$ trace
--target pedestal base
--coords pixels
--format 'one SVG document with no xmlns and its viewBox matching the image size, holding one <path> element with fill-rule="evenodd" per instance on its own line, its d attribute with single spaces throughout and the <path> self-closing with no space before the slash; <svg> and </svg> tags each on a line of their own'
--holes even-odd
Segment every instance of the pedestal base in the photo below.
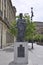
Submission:
<svg viewBox="0 0 43 65">
<path fill-rule="evenodd" d="M 16 64 L 20 64 L 18 63 L 23 64 L 27 64 L 28 62 L 28 43 L 26 42 L 15 42 L 14 45 L 14 63 Z"/>
</svg>

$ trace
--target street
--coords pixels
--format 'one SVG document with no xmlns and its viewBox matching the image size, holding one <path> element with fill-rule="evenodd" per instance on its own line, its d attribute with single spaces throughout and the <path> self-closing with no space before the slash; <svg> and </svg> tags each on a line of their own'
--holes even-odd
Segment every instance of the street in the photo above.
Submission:
<svg viewBox="0 0 43 65">
<path fill-rule="evenodd" d="M 34 49 L 31 49 L 31 44 L 28 44 L 28 65 L 43 65 L 43 46 L 42 46 L 35 44 L 34 45 Z M 4 49 L 0 49 L 0 65 L 14 65 L 14 61 L 13 63 L 14 59 L 14 46 L 10 46 Z"/>
</svg>

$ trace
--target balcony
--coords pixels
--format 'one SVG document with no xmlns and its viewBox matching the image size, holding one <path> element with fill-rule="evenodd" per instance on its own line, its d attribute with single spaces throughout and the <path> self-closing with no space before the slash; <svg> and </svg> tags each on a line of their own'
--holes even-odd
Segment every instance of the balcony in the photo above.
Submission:
<svg viewBox="0 0 43 65">
<path fill-rule="evenodd" d="M 4 22 L 7 26 L 9 29 L 10 25 L 7 18 L 5 16 L 4 18 Z"/>
<path fill-rule="evenodd" d="M 3 14 L 1 10 L 0 11 L 0 18 L 2 19 Z"/>
</svg>

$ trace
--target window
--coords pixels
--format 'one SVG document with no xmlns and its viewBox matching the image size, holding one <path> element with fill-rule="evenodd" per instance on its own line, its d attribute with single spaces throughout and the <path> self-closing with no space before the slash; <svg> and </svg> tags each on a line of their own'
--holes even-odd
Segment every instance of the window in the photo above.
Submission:
<svg viewBox="0 0 43 65">
<path fill-rule="evenodd" d="M 0 11 L 1 9 L 1 0 L 0 1 Z"/>
<path fill-rule="evenodd" d="M 4 15 L 6 18 L 6 0 L 4 0 Z"/>
</svg>

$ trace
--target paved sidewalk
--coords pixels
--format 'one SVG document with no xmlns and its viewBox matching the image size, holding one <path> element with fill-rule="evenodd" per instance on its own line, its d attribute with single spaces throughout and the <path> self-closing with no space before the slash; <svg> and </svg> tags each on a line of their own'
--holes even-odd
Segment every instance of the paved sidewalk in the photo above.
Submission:
<svg viewBox="0 0 43 65">
<path fill-rule="evenodd" d="M 33 65 L 43 65 L 43 46 L 38 45 L 34 44 L 34 49 L 30 51 L 29 52 L 29 57 L 31 60 Z"/>
<path fill-rule="evenodd" d="M 43 46 L 41 46 L 34 44 L 34 49 L 32 51 L 31 46 L 32 45 L 28 45 L 29 49 L 28 50 L 28 65 L 43 65 Z M 5 49 L 0 50 L 0 65 L 14 65 L 14 61 L 13 63 L 14 59 L 14 48 L 15 47 L 11 46 L 9 47 L 8 47 Z M 19 64 L 17 65 L 22 65 L 20 64 Z"/>
</svg>

